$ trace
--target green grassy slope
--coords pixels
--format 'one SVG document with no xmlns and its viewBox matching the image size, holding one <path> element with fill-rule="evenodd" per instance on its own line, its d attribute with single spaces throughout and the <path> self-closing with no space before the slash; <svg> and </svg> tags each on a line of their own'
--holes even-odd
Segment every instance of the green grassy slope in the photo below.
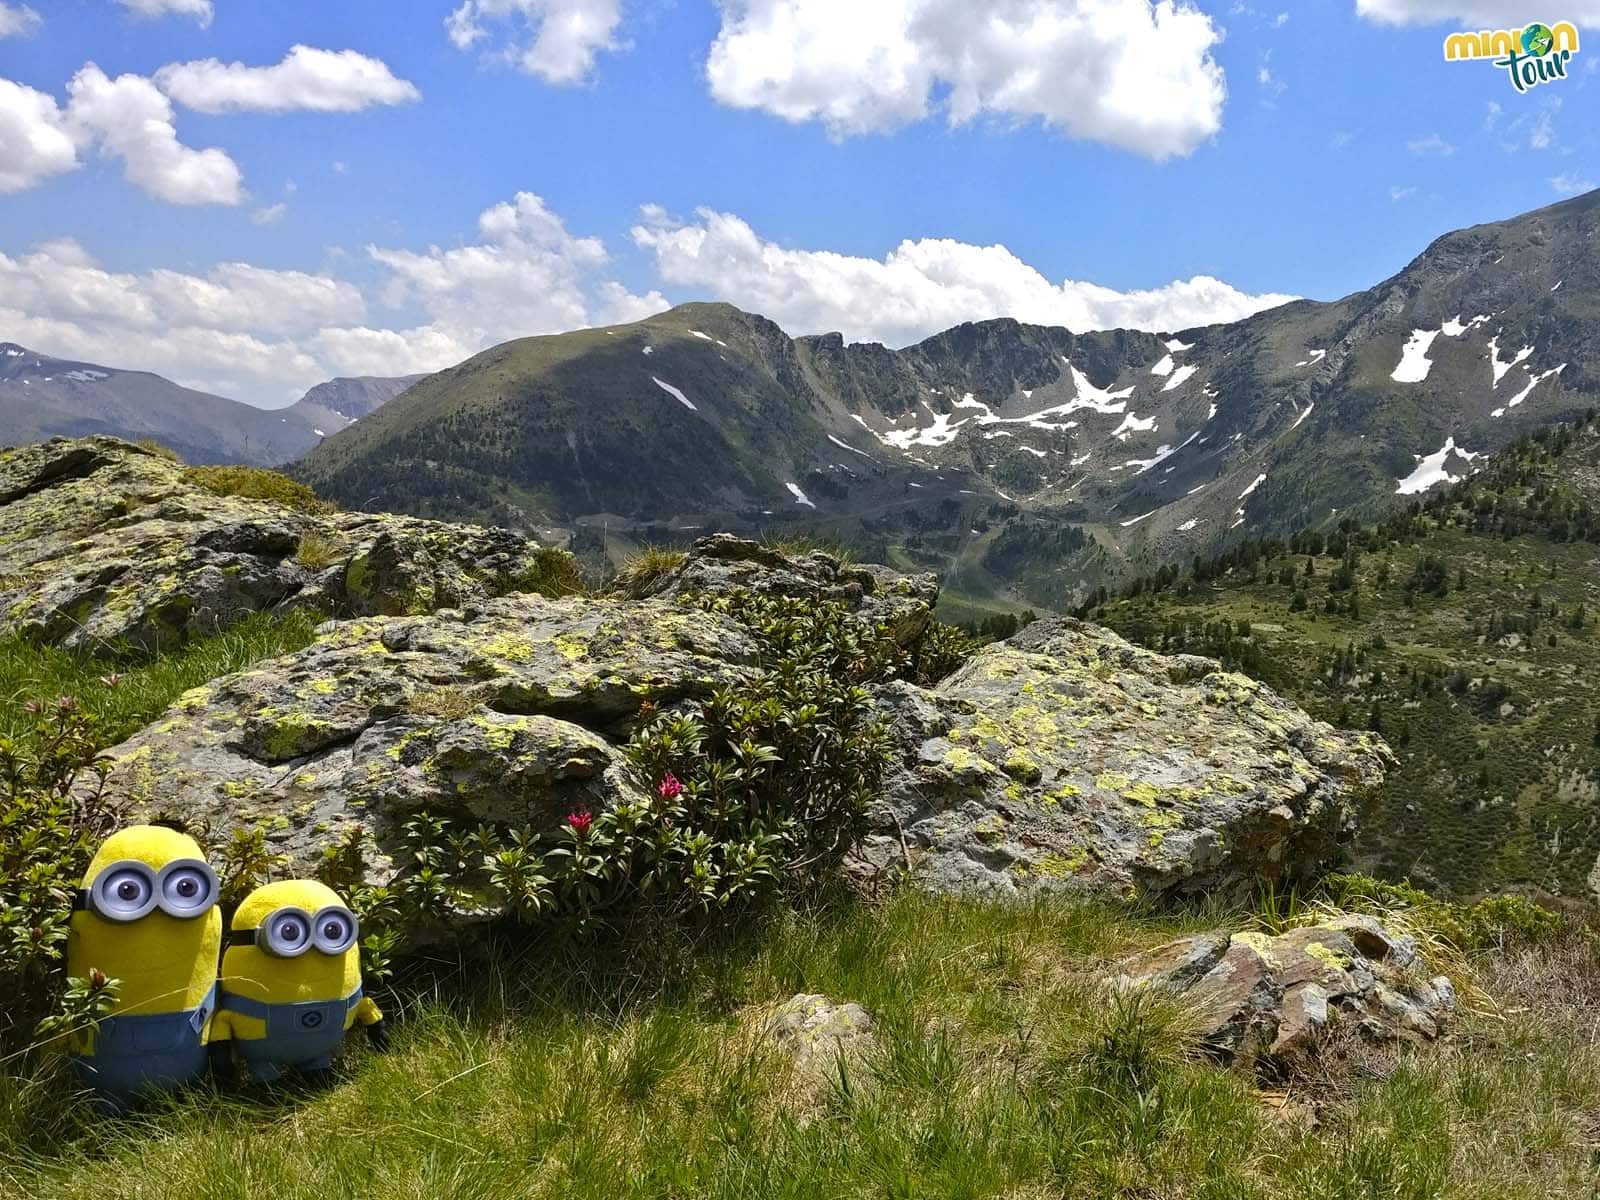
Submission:
<svg viewBox="0 0 1600 1200">
<path fill-rule="evenodd" d="M 324 1093 L 195 1091 L 135 1120 L 94 1122 L 40 1080 L 0 1098 L 0 1191 L 16 1197 L 401 1198 L 560 1197 L 564 1200 L 643 1198 L 1148 1197 L 1432 1200 L 1436 1197 L 1592 1197 L 1600 1057 L 1580 1028 L 1600 998 L 1600 981 L 1571 947 L 1484 968 L 1504 982 L 1507 1015 L 1471 1017 L 1457 1045 L 1405 1051 L 1344 1045 L 1294 1077 L 1265 1086 L 1191 1057 L 1181 1016 L 1149 1000 L 1109 1002 L 1097 982 L 1113 957 L 1172 935 L 1181 924 L 1099 906 L 999 904 L 902 895 L 875 909 L 847 902 L 788 917 L 721 947 L 655 946 L 651 956 L 507 946 L 493 963 L 475 962 L 410 1011 L 387 1057 L 360 1048 L 342 1064 L 340 1081 Z M 878 1015 L 877 1042 L 843 1064 L 825 1059 L 801 1070 L 759 1034 L 767 1006 L 801 992 L 853 999 Z M 1553 989 L 1562 999 L 1529 1014 L 1530 988 Z"/>
<path fill-rule="evenodd" d="M 1091 613 L 1126 636 L 1154 647 L 1218 655 L 1283 691 L 1319 716 L 1349 727 L 1381 728 L 1402 757 L 1366 827 L 1360 850 L 1366 866 L 1465 894 L 1520 885 L 1569 896 L 1585 895 L 1600 848 L 1600 545 L 1600 433 L 1588 427 L 1518 444 L 1468 481 L 1448 488 L 1382 525 L 1244 547 L 1231 558 L 1144 581 Z"/>
</svg>

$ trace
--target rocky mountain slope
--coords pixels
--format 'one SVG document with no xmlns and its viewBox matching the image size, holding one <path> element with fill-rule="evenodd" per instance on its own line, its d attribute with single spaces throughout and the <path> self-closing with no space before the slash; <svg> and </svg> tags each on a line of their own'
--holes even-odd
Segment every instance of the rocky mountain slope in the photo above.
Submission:
<svg viewBox="0 0 1600 1200">
<path fill-rule="evenodd" d="M 303 454 L 319 440 L 304 414 L 287 411 L 269 411 L 181 386 L 152 373 L 53 358 L 13 343 L 0 342 L 0 445 L 23 445 L 56 436 L 108 435 L 133 440 L 148 439 L 170 447 L 186 461 L 198 463 L 246 463 L 274 466 Z"/>
<path fill-rule="evenodd" d="M 1531 214 L 1443 236 L 1390 281 L 1334 303 L 1296 302 L 1237 323 L 1156 335 L 1123 331 L 1083 334 L 1001 320 L 962 326 L 903 350 L 845 343 L 836 335 L 792 339 L 770 322 L 724 305 L 687 305 L 640 323 L 506 343 L 424 381 L 377 415 L 328 440 L 297 466 L 301 476 L 344 503 L 534 527 L 563 524 L 591 539 L 687 538 L 699 529 L 817 528 L 904 567 L 939 567 L 956 591 L 1063 608 L 1096 582 L 1267 532 L 1281 532 L 1432 487 L 1527 430 L 1581 412 L 1600 390 L 1600 260 L 1594 252 L 1600 209 L 1600 191 Z"/>
<path fill-rule="evenodd" d="M 0 445 L 22 445 L 56 437 L 103 435 L 135 440 L 147 439 L 172 448 L 186 463 L 278 465 L 305 454 L 325 436 L 337 432 L 399 394 L 423 376 L 338 378 L 316 386 L 293 406 L 270 411 L 181 386 L 156 374 L 55 358 L 13 343 L 0 342 Z"/>
<path fill-rule="evenodd" d="M 1094 617 L 1153 650 L 1217 655 L 1335 724 L 1381 730 L 1399 755 L 1356 848 L 1365 867 L 1387 876 L 1409 876 L 1426 886 L 1466 895 L 1518 886 L 1575 898 L 1600 893 L 1600 472 L 1600 431 L 1588 422 L 1542 434 L 1479 463 L 1472 478 L 1440 489 L 1382 523 L 1241 546 L 1220 561 L 1200 561 L 1197 572 L 1166 572 L 1092 610 Z"/>
<path fill-rule="evenodd" d="M 301 399 L 281 414 L 308 427 L 317 439 L 329 436 L 373 412 L 427 376 L 422 374 L 394 377 L 365 376 L 336 378 L 314 386 Z"/>
</svg>

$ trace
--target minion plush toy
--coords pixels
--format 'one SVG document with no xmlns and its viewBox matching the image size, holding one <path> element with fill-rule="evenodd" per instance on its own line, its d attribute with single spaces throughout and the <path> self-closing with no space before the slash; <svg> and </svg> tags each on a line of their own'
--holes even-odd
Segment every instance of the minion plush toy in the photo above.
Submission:
<svg viewBox="0 0 1600 1200">
<path fill-rule="evenodd" d="M 221 969 L 221 988 L 212 1035 L 213 1041 L 229 1040 L 256 1082 L 271 1082 L 290 1066 L 309 1072 L 325 1072 L 347 1029 L 360 1022 L 375 1045 L 382 1049 L 388 1042 L 382 1015 L 375 1002 L 363 994 L 359 956 L 357 919 L 335 892 L 317 881 L 293 880 L 267 884 L 248 895 L 233 916 Z"/>
<path fill-rule="evenodd" d="M 124 828 L 105 841 L 88 867 L 69 925 L 67 975 L 86 979 L 95 968 L 120 982 L 113 1011 L 93 1029 L 79 1031 L 70 1038 L 69 1051 L 80 1077 L 99 1094 L 103 1109 L 121 1110 L 140 1092 L 170 1090 L 204 1073 L 210 1024 L 215 1009 L 221 930 L 217 879 L 195 840 L 173 829 L 149 825 Z"/>
</svg>

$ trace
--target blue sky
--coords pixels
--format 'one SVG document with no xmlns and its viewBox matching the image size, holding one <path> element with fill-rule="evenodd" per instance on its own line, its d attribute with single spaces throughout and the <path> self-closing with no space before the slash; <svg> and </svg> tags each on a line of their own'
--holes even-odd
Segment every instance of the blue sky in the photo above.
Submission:
<svg viewBox="0 0 1600 1200">
<path fill-rule="evenodd" d="M 960 320 L 1006 315 L 1065 324 L 1171 327 L 1239 316 L 1284 294 L 1333 299 L 1390 275 L 1443 231 L 1528 210 L 1596 185 L 1600 1 L 1574 0 L 1560 13 L 1490 0 L 1358 0 L 1191 0 L 999 0 L 983 9 L 951 0 L 448 0 L 441 1 L 0 0 L 0 336 L 46 352 L 147 369 L 256 403 L 281 404 L 326 375 L 434 369 L 511 336 L 640 316 L 667 302 L 716 297 L 766 312 L 795 334 L 839 328 L 852 337 L 903 343 Z M 1575 57 L 1572 77 L 1519 95 L 1493 66 L 1443 62 L 1441 37 L 1456 27 L 1519 26 L 1532 19 L 1572 19 L 1596 42 Z"/>
</svg>

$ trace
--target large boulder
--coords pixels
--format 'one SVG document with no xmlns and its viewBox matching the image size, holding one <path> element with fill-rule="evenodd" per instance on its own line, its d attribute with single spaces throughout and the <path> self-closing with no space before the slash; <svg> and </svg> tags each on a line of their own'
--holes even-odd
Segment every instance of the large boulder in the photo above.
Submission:
<svg viewBox="0 0 1600 1200">
<path fill-rule="evenodd" d="M 306 511 L 266 500 L 219 494 L 195 484 L 183 465 L 153 450 L 107 436 L 52 441 L 0 452 L 0 631 L 70 648 L 101 651 L 123 643 L 151 649 L 226 628 L 251 612 L 301 609 L 339 616 L 420 613 L 537 584 L 555 552 L 512 532 L 383 514 Z"/>
<path fill-rule="evenodd" d="M 929 576 L 901 584 L 891 571 L 864 572 L 817 553 L 791 559 L 753 543 L 716 537 L 697 544 L 667 583 L 644 599 L 505 595 L 424 614 L 328 622 L 310 647 L 185 693 L 164 717 L 113 750 L 109 794 L 141 813 L 204 821 L 215 835 L 259 827 L 297 869 L 315 864 L 322 849 L 355 825 L 362 828 L 374 879 L 387 873 L 407 820 L 424 809 L 446 817 L 551 830 L 577 809 L 597 811 L 641 796 L 620 749 L 647 706 L 657 712 L 755 676 L 759 649 L 746 626 L 686 601 L 688 593 L 772 592 L 803 600 L 838 601 L 910 638 L 927 625 L 938 587 Z"/>
<path fill-rule="evenodd" d="M 1259 881 L 1293 879 L 1325 862 L 1352 835 L 1363 791 L 1379 783 L 1394 757 L 1379 737 L 1333 730 L 1258 683 L 1194 656 L 1168 657 L 1135 647 L 1103 628 L 1061 617 L 1039 621 L 1006 642 L 989 645 L 932 690 L 896 682 L 878 693 L 899 743 L 900 757 L 860 859 L 864 871 L 907 869 L 926 887 L 1007 893 L 1030 888 L 1083 887 L 1160 899 L 1203 894 L 1246 896 Z"/>
<path fill-rule="evenodd" d="M 621 746 L 642 716 L 755 677 L 760 650 L 746 626 L 686 601 L 691 594 L 739 591 L 843 603 L 909 641 L 928 625 L 936 581 L 844 565 L 824 554 L 789 556 L 736 538 L 705 538 L 671 572 L 628 597 L 551 599 L 522 594 L 480 599 L 430 613 L 329 622 L 312 646 L 185 694 L 162 719 L 112 751 L 111 793 L 143 812 L 206 819 L 215 834 L 257 826 L 298 866 L 307 866 L 341 830 L 359 824 L 370 838 L 375 874 L 384 871 L 408 817 L 423 809 L 471 820 L 554 829 L 569 812 L 638 797 Z M 907 867 L 927 887 L 1000 891 L 1071 886 L 1160 899 L 1203 892 L 1244 895 L 1260 880 L 1305 874 L 1348 835 L 1361 787 L 1378 780 L 1389 754 L 1377 738 L 1334 732 L 1251 681 L 1197 658 L 1162 658 L 1079 621 L 1048 620 L 982 652 L 932 690 L 899 679 L 874 691 L 897 749 L 861 864 L 870 871 Z"/>
<path fill-rule="evenodd" d="M 259 827 L 297 869 L 314 865 L 322 848 L 356 824 L 365 831 L 375 877 L 383 877 L 407 819 L 424 810 L 473 822 L 555 829 L 572 810 L 597 811 L 640 795 L 618 749 L 645 704 L 665 707 L 752 676 L 757 649 L 744 628 L 723 617 L 675 604 L 515 595 L 419 617 L 391 617 L 328 623 L 312 646 L 185 693 L 163 718 L 111 751 L 110 794 L 146 815 L 165 814 L 208 823 L 214 834 Z"/>
<path fill-rule="evenodd" d="M 1455 989 L 1447 976 L 1428 977 L 1415 940 L 1389 930 L 1371 916 L 1351 915 L 1333 917 L 1271 937 L 1259 932 L 1214 932 L 1187 937 L 1133 957 L 1118 966 L 1118 984 L 1125 988 L 1157 988 L 1184 999 L 1196 1015 L 1204 1043 L 1225 1061 L 1284 1061 L 1303 1055 L 1342 1022 L 1373 1041 L 1432 1041 L 1446 1028 L 1456 1009 Z"/>
</svg>

